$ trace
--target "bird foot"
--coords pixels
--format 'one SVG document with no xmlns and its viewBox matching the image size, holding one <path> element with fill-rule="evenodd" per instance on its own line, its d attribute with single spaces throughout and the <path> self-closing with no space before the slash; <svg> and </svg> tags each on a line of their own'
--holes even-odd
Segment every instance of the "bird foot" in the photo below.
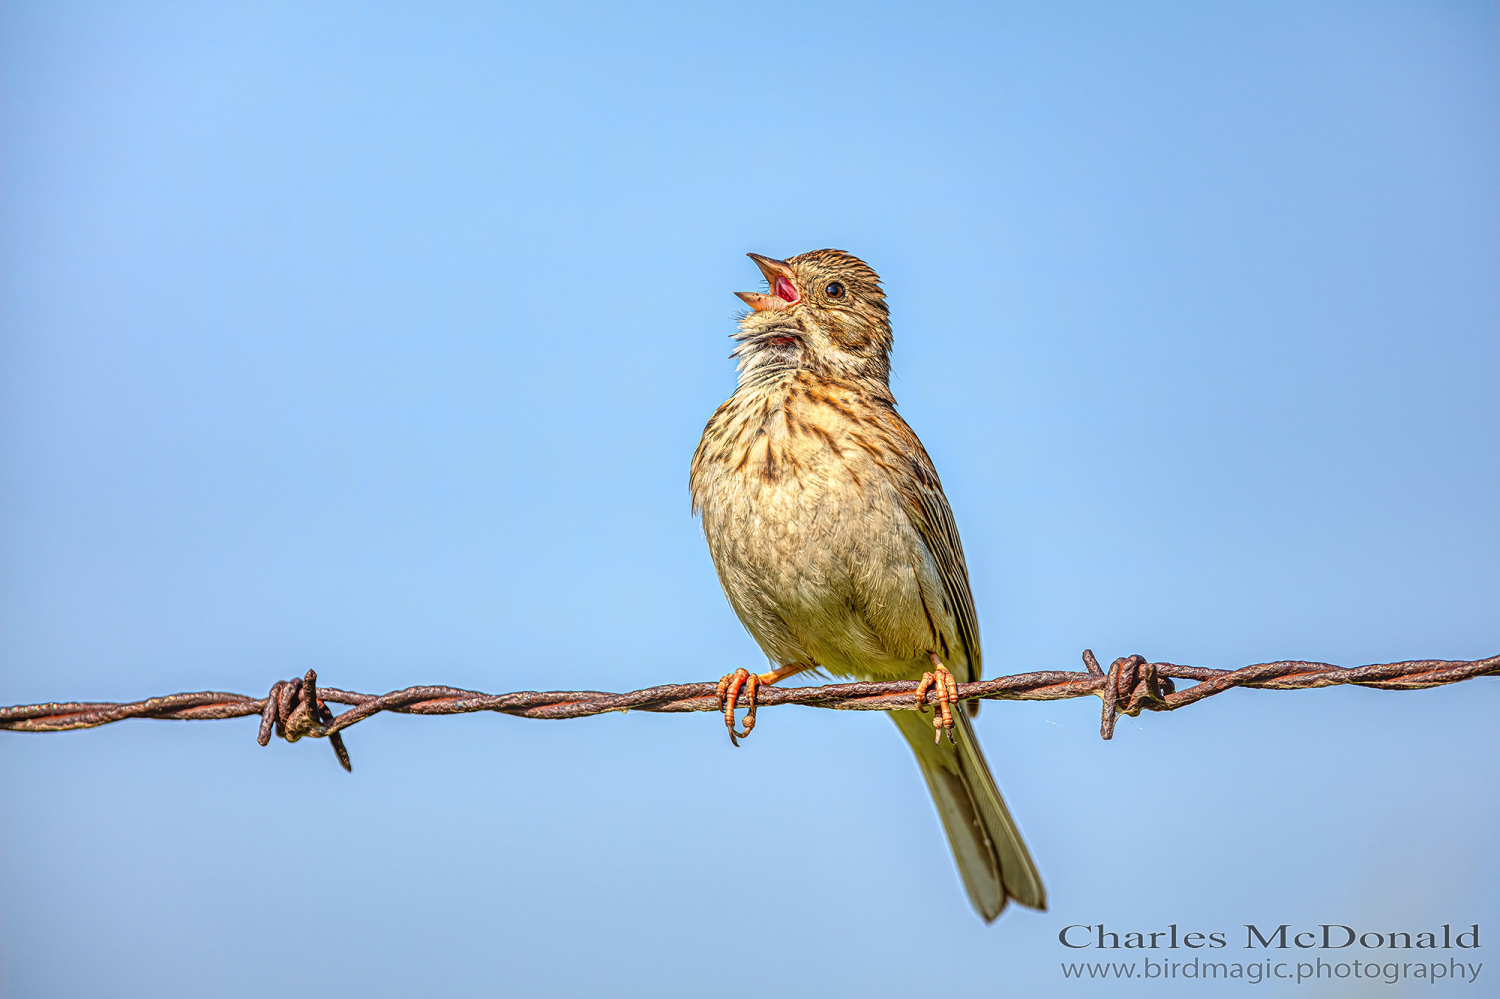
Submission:
<svg viewBox="0 0 1500 999">
<path fill-rule="evenodd" d="M 917 711 L 925 713 L 926 696 L 929 689 L 934 690 L 934 707 L 935 745 L 946 731 L 950 743 L 955 742 L 953 709 L 958 703 L 956 680 L 934 654 L 929 654 L 935 671 L 924 673 L 916 692 Z"/>
<path fill-rule="evenodd" d="M 757 693 L 761 680 L 760 676 L 740 667 L 731 674 L 726 674 L 718 683 L 716 693 L 732 743 L 737 747 L 741 738 L 748 737 L 756 722 Z M 747 708 L 742 731 L 736 732 L 735 711 L 742 688 L 744 690 Z"/>
</svg>

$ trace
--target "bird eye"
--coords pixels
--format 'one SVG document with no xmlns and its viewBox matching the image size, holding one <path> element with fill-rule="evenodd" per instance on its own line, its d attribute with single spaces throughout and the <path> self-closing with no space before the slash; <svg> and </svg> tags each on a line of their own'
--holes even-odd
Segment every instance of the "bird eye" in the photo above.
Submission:
<svg viewBox="0 0 1500 999">
<path fill-rule="evenodd" d="M 837 299 L 843 296 L 845 290 L 842 284 L 835 282 L 831 282 L 825 289 L 825 294 L 830 298 Z"/>
</svg>

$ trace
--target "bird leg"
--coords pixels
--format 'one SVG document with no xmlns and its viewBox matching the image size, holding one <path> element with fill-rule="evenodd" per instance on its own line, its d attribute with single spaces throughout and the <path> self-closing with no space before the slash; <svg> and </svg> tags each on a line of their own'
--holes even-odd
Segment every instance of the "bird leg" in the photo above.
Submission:
<svg viewBox="0 0 1500 999">
<path fill-rule="evenodd" d="M 807 668 L 799 664 L 778 666 L 770 671 L 759 674 L 759 679 L 762 684 L 772 684 Z"/>
<path fill-rule="evenodd" d="M 717 685 L 716 694 L 719 706 L 723 711 L 726 726 L 733 744 L 738 747 L 740 738 L 748 737 L 755 724 L 758 688 L 762 684 L 772 684 L 806 668 L 800 665 L 781 665 L 763 674 L 754 674 L 743 668 L 724 676 Z M 736 731 L 734 713 L 742 688 L 747 702 L 747 713 L 744 718 L 743 731 Z"/>
<path fill-rule="evenodd" d="M 934 653 L 929 652 L 929 656 L 935 671 L 924 673 L 915 694 L 917 711 L 925 713 L 926 694 L 929 689 L 934 689 L 935 697 L 934 725 L 935 729 L 935 743 L 939 742 L 945 731 L 951 743 L 955 741 L 953 733 L 954 723 L 952 708 L 958 704 L 956 680 Z"/>
</svg>

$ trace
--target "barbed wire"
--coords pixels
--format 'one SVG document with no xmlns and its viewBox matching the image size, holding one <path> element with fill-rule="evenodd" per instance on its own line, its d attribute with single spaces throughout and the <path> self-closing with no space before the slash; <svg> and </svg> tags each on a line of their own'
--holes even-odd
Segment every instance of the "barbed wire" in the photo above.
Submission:
<svg viewBox="0 0 1500 999">
<path fill-rule="evenodd" d="M 490 711 L 527 718 L 563 719 L 634 710 L 670 712 L 731 711 L 715 683 L 668 684 L 624 693 L 592 691 L 528 691 L 494 694 L 444 686 L 416 686 L 377 695 L 318 686 L 315 670 L 300 678 L 275 682 L 265 698 L 225 692 L 185 692 L 133 702 L 53 702 L 0 708 L 0 730 L 50 732 L 96 727 L 133 718 L 194 721 L 261 715 L 258 743 L 268 745 L 272 732 L 292 743 L 303 737 L 328 738 L 342 767 L 352 769 L 340 732 L 380 712 L 443 715 Z M 1106 672 L 1089 649 L 1084 651 L 1085 671 L 1045 671 L 1017 674 L 957 685 L 958 700 L 1055 700 L 1097 695 L 1103 701 L 1100 735 L 1111 740 L 1118 715 L 1137 716 L 1143 711 L 1172 711 L 1236 687 L 1285 690 L 1354 685 L 1392 690 L 1422 689 L 1500 673 L 1500 655 L 1473 661 L 1419 660 L 1346 668 L 1318 662 L 1281 661 L 1228 670 L 1150 662 L 1138 655 L 1117 658 Z M 756 698 L 759 708 L 787 704 L 844 710 L 894 710 L 918 708 L 918 681 L 841 683 L 792 687 L 760 686 Z M 350 705 L 350 709 L 335 716 L 328 704 Z M 1194 680 L 1193 685 L 1177 691 L 1174 680 Z"/>
</svg>

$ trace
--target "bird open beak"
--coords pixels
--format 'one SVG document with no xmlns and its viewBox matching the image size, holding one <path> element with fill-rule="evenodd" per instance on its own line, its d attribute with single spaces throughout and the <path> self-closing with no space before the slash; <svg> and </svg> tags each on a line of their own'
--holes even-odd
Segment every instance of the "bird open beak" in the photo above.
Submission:
<svg viewBox="0 0 1500 999">
<path fill-rule="evenodd" d="M 747 253 L 764 275 L 770 286 L 770 293 L 739 292 L 734 293 L 755 311 L 783 310 L 796 303 L 800 298 L 790 267 L 785 261 L 770 258 L 754 253 Z"/>
</svg>

